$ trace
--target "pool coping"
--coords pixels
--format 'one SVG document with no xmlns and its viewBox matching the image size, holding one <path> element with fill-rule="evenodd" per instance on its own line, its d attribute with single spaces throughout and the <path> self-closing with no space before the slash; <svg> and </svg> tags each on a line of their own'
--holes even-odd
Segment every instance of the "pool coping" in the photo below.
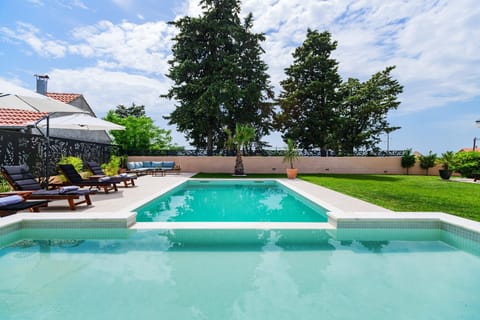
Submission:
<svg viewBox="0 0 480 320">
<path fill-rule="evenodd" d="M 327 209 L 328 222 L 322 223 L 290 222 L 136 222 L 136 213 L 131 211 L 145 203 L 145 198 L 142 202 L 132 204 L 120 212 L 69 212 L 41 213 L 34 214 L 28 213 L 22 213 L 0 218 L 0 236 L 22 229 L 32 228 L 83 229 L 87 228 L 110 229 L 114 228 L 119 229 L 145 230 L 160 229 L 291 229 L 333 230 L 338 229 L 369 229 L 373 228 L 396 229 L 406 228 L 411 229 L 431 228 L 444 230 L 469 239 L 480 242 L 480 222 L 470 220 L 441 212 L 394 212 L 303 181 L 282 179 L 256 179 L 260 180 L 274 180 Z M 338 196 L 337 204 L 341 204 L 351 198 L 355 200 L 355 204 L 360 210 L 345 210 L 328 201 Z M 159 191 L 148 196 L 148 201 L 176 187 L 188 179 L 182 179 Z M 325 191 L 329 198 L 326 202 L 321 196 L 325 196 Z M 360 211 L 365 207 L 367 211 Z"/>
</svg>

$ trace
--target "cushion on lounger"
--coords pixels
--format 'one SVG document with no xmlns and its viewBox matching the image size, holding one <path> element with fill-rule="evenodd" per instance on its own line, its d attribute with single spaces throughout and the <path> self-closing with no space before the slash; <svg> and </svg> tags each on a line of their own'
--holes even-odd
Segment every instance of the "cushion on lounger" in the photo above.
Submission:
<svg viewBox="0 0 480 320">
<path fill-rule="evenodd" d="M 59 188 L 59 193 L 65 193 L 78 190 L 79 188 L 79 186 L 75 186 L 73 185 L 71 186 L 66 186 Z"/>
<path fill-rule="evenodd" d="M 17 195 L 11 195 L 13 196 L 0 197 L 0 207 L 20 203 L 24 200 L 23 199 L 21 196 Z"/>
</svg>

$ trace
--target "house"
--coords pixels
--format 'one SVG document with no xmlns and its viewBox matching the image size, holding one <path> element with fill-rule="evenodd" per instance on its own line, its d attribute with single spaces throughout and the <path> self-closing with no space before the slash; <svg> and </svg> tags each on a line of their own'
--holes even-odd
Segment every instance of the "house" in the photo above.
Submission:
<svg viewBox="0 0 480 320">
<path fill-rule="evenodd" d="M 56 93 L 47 91 L 47 86 L 49 78 L 48 75 L 35 75 L 37 80 L 36 91 L 38 93 L 70 105 L 74 106 L 83 110 L 87 113 L 94 117 L 96 117 L 94 112 L 82 94 L 72 93 Z M 50 136 L 55 137 L 79 140 L 98 143 L 108 144 L 112 144 L 112 139 L 108 132 L 104 131 L 77 130 L 69 129 L 60 129 L 50 128 Z M 56 113 L 51 117 L 62 116 L 67 114 Z"/>
</svg>

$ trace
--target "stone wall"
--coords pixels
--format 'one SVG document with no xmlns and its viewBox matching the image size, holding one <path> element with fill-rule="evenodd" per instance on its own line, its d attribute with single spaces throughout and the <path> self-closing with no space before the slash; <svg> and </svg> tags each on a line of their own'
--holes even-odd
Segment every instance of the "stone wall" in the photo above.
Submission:
<svg viewBox="0 0 480 320">
<path fill-rule="evenodd" d="M 401 167 L 401 157 L 302 157 L 294 163 L 301 173 L 322 173 L 345 174 L 351 173 L 358 174 L 405 174 L 406 170 Z M 182 171 L 189 172 L 232 173 L 235 165 L 235 157 L 227 157 L 215 156 L 211 157 L 183 156 L 130 156 L 128 161 L 161 161 L 165 160 L 174 161 L 181 166 Z M 249 156 L 243 158 L 245 173 L 284 173 L 288 165 L 283 162 L 283 157 L 265 157 Z M 417 160 L 415 167 L 409 169 L 409 173 L 413 175 L 425 175 L 425 170 L 421 169 Z M 439 166 L 429 169 L 429 175 L 438 175 Z"/>
</svg>

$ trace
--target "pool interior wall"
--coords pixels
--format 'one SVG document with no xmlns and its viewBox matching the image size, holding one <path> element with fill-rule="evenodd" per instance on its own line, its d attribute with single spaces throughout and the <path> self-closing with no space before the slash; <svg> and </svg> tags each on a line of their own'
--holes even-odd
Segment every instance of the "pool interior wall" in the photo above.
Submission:
<svg viewBox="0 0 480 320">
<path fill-rule="evenodd" d="M 321 205 L 303 196 L 276 180 L 188 180 L 154 199 L 153 199 L 131 211 L 137 212 L 137 222 L 161 222 L 166 221 L 189 222 L 245 222 L 249 221 L 274 222 L 327 222 L 328 218 L 326 214 L 328 210 Z"/>
<path fill-rule="evenodd" d="M 0 319 L 131 319 L 132 315 L 144 319 L 168 318 L 189 319 L 372 319 L 477 319 L 480 307 L 476 300 L 479 293 L 480 281 L 476 275 L 480 267 L 477 243 L 458 250 L 443 238 L 446 231 L 439 229 L 373 229 L 316 230 L 133 230 L 86 229 L 82 230 L 40 229 L 26 229 L 15 231 L 17 239 L 0 250 L 0 262 L 4 268 L 0 276 L 3 291 L 0 295 Z"/>
</svg>

